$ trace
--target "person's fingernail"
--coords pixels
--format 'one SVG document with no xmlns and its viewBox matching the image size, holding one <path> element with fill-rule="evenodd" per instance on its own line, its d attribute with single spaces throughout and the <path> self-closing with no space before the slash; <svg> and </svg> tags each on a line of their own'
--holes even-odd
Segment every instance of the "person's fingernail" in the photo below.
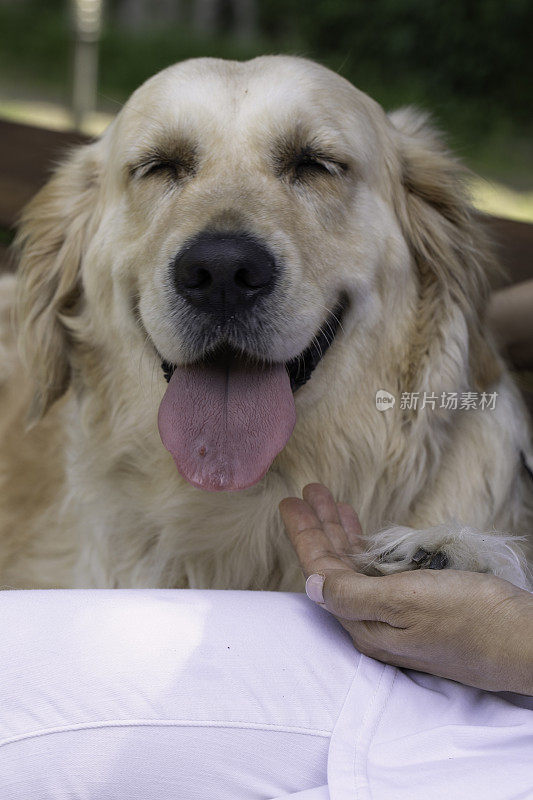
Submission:
<svg viewBox="0 0 533 800">
<path fill-rule="evenodd" d="M 323 590 L 324 576 L 317 574 L 311 574 L 306 581 L 305 590 L 308 597 L 313 601 L 319 603 L 324 603 Z"/>
</svg>

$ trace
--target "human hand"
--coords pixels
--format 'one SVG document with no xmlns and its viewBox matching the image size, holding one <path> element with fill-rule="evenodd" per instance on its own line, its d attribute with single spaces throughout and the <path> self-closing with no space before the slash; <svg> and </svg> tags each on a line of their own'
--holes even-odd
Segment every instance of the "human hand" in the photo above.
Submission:
<svg viewBox="0 0 533 800">
<path fill-rule="evenodd" d="M 533 695 L 533 595 L 494 575 L 454 570 L 418 570 L 377 577 L 370 577 L 357 572 L 350 557 L 364 550 L 361 527 L 356 512 L 348 504 L 336 504 L 329 490 L 321 484 L 313 483 L 303 489 L 303 499 L 285 498 L 279 505 L 281 516 L 306 578 L 313 576 L 306 585 L 309 596 L 334 615 L 350 635 L 357 649 L 364 654 L 393 665 L 422 671 L 490 691 L 509 691 Z"/>
</svg>

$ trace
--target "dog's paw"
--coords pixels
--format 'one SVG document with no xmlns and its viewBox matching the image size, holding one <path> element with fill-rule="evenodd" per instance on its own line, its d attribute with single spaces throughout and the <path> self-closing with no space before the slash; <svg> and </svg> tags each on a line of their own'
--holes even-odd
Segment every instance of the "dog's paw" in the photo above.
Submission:
<svg viewBox="0 0 533 800">
<path fill-rule="evenodd" d="M 389 528 L 374 535 L 367 550 L 356 558 L 356 566 L 368 574 L 384 575 L 417 569 L 452 569 L 491 573 L 525 589 L 533 588 L 532 575 L 518 542 L 525 538 L 495 533 L 488 533 L 454 523 L 449 523 L 422 530 L 397 526 Z"/>
</svg>

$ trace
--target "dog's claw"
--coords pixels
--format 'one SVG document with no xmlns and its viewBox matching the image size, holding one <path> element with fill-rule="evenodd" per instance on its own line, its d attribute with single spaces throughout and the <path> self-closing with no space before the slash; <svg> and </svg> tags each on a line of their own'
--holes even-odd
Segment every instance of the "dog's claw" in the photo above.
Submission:
<svg viewBox="0 0 533 800">
<path fill-rule="evenodd" d="M 448 558 L 444 553 L 440 552 L 435 552 L 432 557 L 429 565 L 429 569 L 445 569 L 448 563 Z"/>
<path fill-rule="evenodd" d="M 425 560 L 430 556 L 429 552 L 422 548 L 419 548 L 412 557 L 412 562 L 419 564 Z"/>
<path fill-rule="evenodd" d="M 412 557 L 411 562 L 417 565 L 418 568 L 443 569 L 448 565 L 448 559 L 446 555 L 439 551 L 432 553 L 427 551 L 423 548 L 419 548 Z"/>
</svg>

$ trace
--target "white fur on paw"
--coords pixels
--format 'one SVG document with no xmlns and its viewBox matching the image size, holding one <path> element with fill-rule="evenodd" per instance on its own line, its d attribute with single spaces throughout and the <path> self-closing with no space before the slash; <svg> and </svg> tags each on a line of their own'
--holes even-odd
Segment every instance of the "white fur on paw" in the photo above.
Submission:
<svg viewBox="0 0 533 800">
<path fill-rule="evenodd" d="M 367 551 L 353 558 L 358 567 L 372 574 L 388 574 L 428 567 L 429 557 L 418 563 L 414 560 L 415 554 L 418 561 L 421 556 L 420 549 L 427 551 L 430 556 L 437 553 L 443 554 L 444 558 L 440 559 L 448 569 L 452 569 L 491 573 L 529 591 L 533 590 L 533 575 L 518 542 L 526 538 L 493 532 L 485 532 L 452 522 L 425 529 L 416 529 L 398 526 L 388 528 L 374 535 Z"/>
</svg>

